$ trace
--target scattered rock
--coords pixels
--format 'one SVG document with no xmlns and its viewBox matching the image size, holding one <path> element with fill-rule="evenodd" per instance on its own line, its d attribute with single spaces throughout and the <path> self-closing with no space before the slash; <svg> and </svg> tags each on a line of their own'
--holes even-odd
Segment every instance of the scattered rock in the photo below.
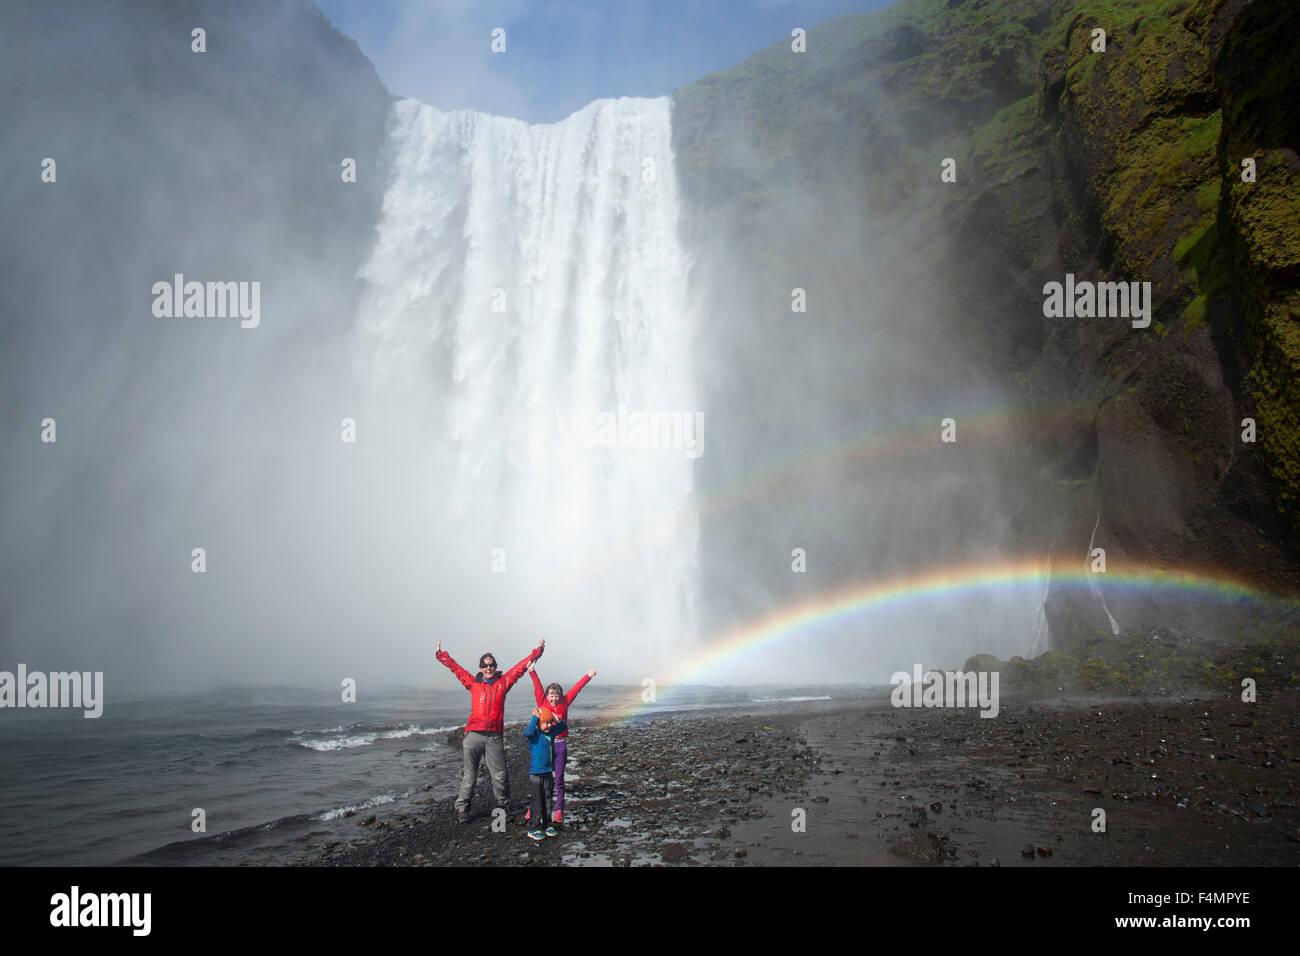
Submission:
<svg viewBox="0 0 1300 956">
<path fill-rule="evenodd" d="M 688 849 L 684 844 L 676 843 L 666 843 L 661 846 L 660 851 L 660 855 L 662 860 L 667 863 L 677 863 L 687 858 L 688 854 Z"/>
<path fill-rule="evenodd" d="M 941 837 L 928 830 L 925 834 L 915 834 L 895 841 L 890 847 L 890 852 L 905 858 L 938 863 L 949 857 L 956 858 L 956 849 L 946 837 Z"/>
</svg>

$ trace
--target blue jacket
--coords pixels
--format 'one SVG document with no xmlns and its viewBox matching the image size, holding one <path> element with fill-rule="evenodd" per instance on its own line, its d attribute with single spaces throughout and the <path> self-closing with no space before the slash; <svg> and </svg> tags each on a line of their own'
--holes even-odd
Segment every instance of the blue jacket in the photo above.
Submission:
<svg viewBox="0 0 1300 956">
<path fill-rule="evenodd" d="M 539 719 L 535 714 L 531 719 L 524 733 L 529 743 L 531 755 L 530 775 L 539 775 L 553 772 L 554 764 L 553 740 L 555 735 L 564 732 L 566 725 L 563 720 L 558 720 L 552 724 L 550 730 L 545 733 L 541 732 Z"/>
</svg>

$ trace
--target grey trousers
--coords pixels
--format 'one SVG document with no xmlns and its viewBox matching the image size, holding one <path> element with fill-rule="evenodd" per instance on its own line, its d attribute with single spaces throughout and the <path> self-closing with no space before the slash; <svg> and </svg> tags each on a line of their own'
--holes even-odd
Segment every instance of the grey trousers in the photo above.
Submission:
<svg viewBox="0 0 1300 956">
<path fill-rule="evenodd" d="M 458 811 L 468 811 L 474 792 L 480 764 L 485 755 L 497 804 L 503 804 L 509 799 L 509 785 L 502 733 L 473 731 L 465 734 L 462 745 L 464 765 L 461 787 L 455 806 Z"/>
</svg>

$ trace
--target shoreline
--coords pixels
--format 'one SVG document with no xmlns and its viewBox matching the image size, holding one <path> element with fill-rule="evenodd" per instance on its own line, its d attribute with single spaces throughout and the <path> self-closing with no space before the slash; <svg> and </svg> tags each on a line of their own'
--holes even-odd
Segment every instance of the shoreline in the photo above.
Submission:
<svg viewBox="0 0 1300 956">
<path fill-rule="evenodd" d="M 1199 696 L 1118 699 L 1005 696 L 999 717 L 982 719 L 976 709 L 900 708 L 867 698 L 659 714 L 624 724 L 608 718 L 583 719 L 572 728 L 564 826 L 559 836 L 537 844 L 525 836 L 526 748 L 506 736 L 512 798 L 504 832 L 492 832 L 487 774 L 480 775 L 469 825 L 457 824 L 451 799 L 431 800 L 418 812 L 359 819 L 359 837 L 301 857 L 293 865 L 866 865 L 883 866 L 1300 865 L 1300 759 L 1293 693 L 1266 704 Z"/>
</svg>

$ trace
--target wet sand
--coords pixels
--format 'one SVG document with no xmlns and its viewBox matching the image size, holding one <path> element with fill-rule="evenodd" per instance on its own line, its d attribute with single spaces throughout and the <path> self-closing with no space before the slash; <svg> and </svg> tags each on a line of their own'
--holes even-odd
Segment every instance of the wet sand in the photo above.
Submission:
<svg viewBox="0 0 1300 956">
<path fill-rule="evenodd" d="M 1300 864 L 1299 752 L 1300 700 L 1291 694 L 1271 704 L 1189 698 L 1180 700 L 1006 699 L 997 718 L 983 718 L 973 709 L 894 709 L 884 700 L 827 701 L 657 715 L 627 726 L 585 720 L 571 730 L 564 826 L 559 836 L 538 844 L 525 836 L 526 747 L 506 734 L 513 798 L 505 832 L 494 832 L 485 796 L 491 791 L 481 775 L 470 824 L 458 824 L 450 801 L 430 802 L 419 813 L 357 820 L 357 838 L 296 861 L 308 865 L 841 865 L 926 866 L 1232 865 L 1293 866 Z M 1096 831 L 1098 808 L 1105 812 L 1105 832 Z"/>
</svg>

